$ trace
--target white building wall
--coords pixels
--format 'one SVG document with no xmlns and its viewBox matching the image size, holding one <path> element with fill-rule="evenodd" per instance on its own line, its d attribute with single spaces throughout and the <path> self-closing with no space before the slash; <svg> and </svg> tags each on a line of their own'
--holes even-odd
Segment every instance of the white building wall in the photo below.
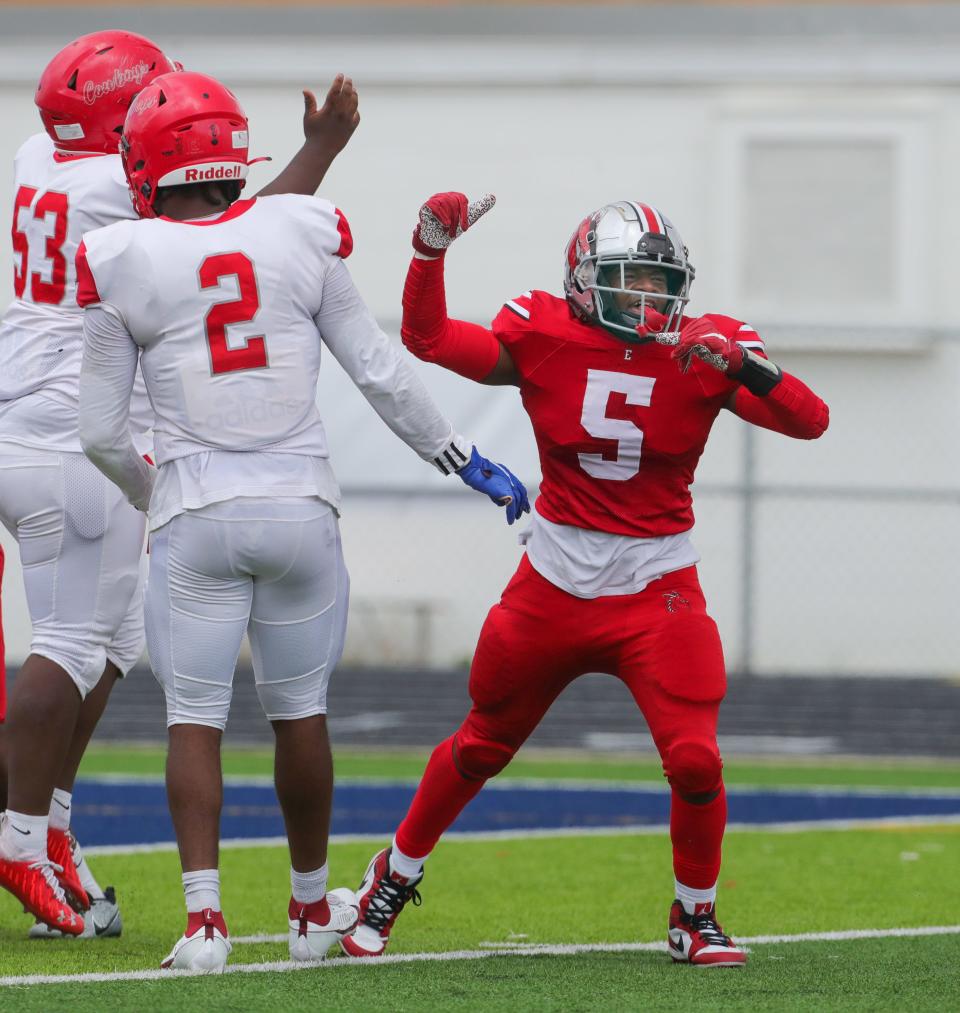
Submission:
<svg viewBox="0 0 960 1013">
<path fill-rule="evenodd" d="M 587 210 L 624 195 L 664 208 L 682 231 L 698 270 L 692 310 L 739 314 L 767 332 L 772 356 L 808 381 L 831 404 L 832 429 L 814 445 L 759 433 L 753 446 L 753 478 L 764 493 L 754 501 L 753 597 L 744 594 L 744 510 L 738 487 L 747 467 L 742 423 L 721 418 L 698 473 L 696 542 L 705 558 L 700 570 L 732 664 L 748 656 L 757 671 L 955 673 L 960 667 L 960 625 L 954 621 L 960 541 L 958 302 L 960 202 L 952 171 L 960 154 L 960 107 L 952 63 L 934 44 L 886 50 L 882 45 L 810 51 L 804 38 L 750 53 L 675 39 L 639 62 L 627 43 L 445 40 L 209 41 L 156 37 L 188 66 L 222 75 L 238 92 L 251 118 L 252 151 L 275 159 L 252 170 L 249 189 L 263 185 L 299 145 L 299 84 L 321 89 L 335 70 L 353 72 L 361 92 L 362 125 L 321 189 L 347 213 L 357 245 L 348 265 L 378 318 L 395 334 L 412 225 L 422 199 L 440 189 L 496 193 L 499 206 L 449 255 L 447 301 L 454 315 L 488 322 L 503 300 L 533 286 L 559 292 L 564 241 Z M 319 391 L 336 467 L 347 492 L 342 523 L 355 606 L 347 658 L 449 662 L 468 658 L 482 619 L 520 557 L 513 530 L 480 498 L 418 496 L 452 489 L 386 432 L 331 360 Z M 751 259 L 767 257 L 766 248 L 744 248 L 748 214 L 744 159 L 751 137 L 874 139 L 893 144 L 895 193 L 876 236 L 894 237 L 890 274 L 897 292 L 854 302 L 804 289 L 804 261 L 818 256 L 818 234 L 784 194 L 783 222 L 796 222 L 797 244 L 773 243 L 799 285 L 778 303 L 756 298 L 745 284 Z M 539 479 L 534 443 L 515 391 L 484 388 L 424 365 L 423 378 L 461 429 L 533 484 Z M 37 129 L 31 83 L 58 42 L 0 42 L 0 100 L 5 126 L 0 144 L 0 194 L 9 192 L 14 141 Z M 2 602 L 11 663 L 28 650 L 29 636 L 15 552 L 3 531 L 8 562 Z M 825 248 L 867 250 L 874 233 L 846 239 L 834 212 L 822 226 Z M 808 201 L 803 174 L 783 184 Z M 834 266 L 841 278 L 857 268 L 846 253 Z M 0 273 L 0 302 L 10 298 L 10 272 Z M 917 489 L 931 492 L 928 500 L 906 498 Z"/>
</svg>

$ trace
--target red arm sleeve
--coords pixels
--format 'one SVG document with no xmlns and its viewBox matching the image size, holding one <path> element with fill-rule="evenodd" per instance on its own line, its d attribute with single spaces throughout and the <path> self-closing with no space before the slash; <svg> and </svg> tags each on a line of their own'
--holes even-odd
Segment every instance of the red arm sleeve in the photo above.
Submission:
<svg viewBox="0 0 960 1013">
<path fill-rule="evenodd" d="M 445 299 L 443 256 L 434 260 L 412 258 L 404 287 L 401 335 L 405 347 L 422 360 L 440 365 L 472 380 L 482 381 L 491 373 L 497 363 L 501 347 L 493 332 L 479 325 L 448 318 Z"/>
<path fill-rule="evenodd" d="M 733 410 L 737 416 L 755 425 L 799 439 L 816 439 L 826 431 L 829 423 L 829 409 L 825 402 L 821 399 L 800 380 L 787 373 L 783 373 L 781 381 L 765 396 L 759 397 L 741 386 L 736 390 Z"/>
</svg>

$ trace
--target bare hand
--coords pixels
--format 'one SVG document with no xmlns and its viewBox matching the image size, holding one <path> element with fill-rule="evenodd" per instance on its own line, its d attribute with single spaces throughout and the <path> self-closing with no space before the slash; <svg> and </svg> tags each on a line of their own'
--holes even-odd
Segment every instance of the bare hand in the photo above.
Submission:
<svg viewBox="0 0 960 1013">
<path fill-rule="evenodd" d="M 303 93 L 305 105 L 303 125 L 305 139 L 309 142 L 321 144 L 332 153 L 337 153 L 345 147 L 360 121 L 358 109 L 358 94 L 351 79 L 338 73 L 332 83 L 322 107 L 318 109 L 316 97 L 310 90 L 304 89 Z"/>
</svg>

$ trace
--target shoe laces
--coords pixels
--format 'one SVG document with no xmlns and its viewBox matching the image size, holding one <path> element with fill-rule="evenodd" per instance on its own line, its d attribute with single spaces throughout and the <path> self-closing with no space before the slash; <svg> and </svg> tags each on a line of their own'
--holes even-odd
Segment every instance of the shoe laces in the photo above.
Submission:
<svg viewBox="0 0 960 1013">
<path fill-rule="evenodd" d="M 716 920 L 715 912 L 699 912 L 691 916 L 691 927 L 708 945 L 725 946 L 732 946 L 731 940 L 723 932 Z"/>
<path fill-rule="evenodd" d="M 415 886 L 400 884 L 391 879 L 389 871 L 382 878 L 369 900 L 366 914 L 363 921 L 381 933 L 390 926 L 407 902 L 411 900 L 415 907 L 422 903 L 421 896 Z"/>
<path fill-rule="evenodd" d="M 37 870 L 46 882 L 57 899 L 66 906 L 67 902 L 64 892 L 55 874 L 58 871 L 62 873 L 62 867 L 48 859 L 41 859 L 34 862 L 30 863 L 29 868 Z"/>
</svg>

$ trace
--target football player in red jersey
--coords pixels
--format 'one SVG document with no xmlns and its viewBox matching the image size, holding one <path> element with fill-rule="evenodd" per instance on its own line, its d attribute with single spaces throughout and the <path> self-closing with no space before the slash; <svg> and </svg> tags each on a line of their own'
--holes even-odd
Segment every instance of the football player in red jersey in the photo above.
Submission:
<svg viewBox="0 0 960 1013">
<path fill-rule="evenodd" d="M 535 290 L 507 302 L 489 329 L 446 317 L 443 256 L 451 243 L 494 204 L 491 196 L 470 205 L 459 192 L 434 195 L 421 209 L 403 299 L 402 341 L 416 355 L 482 383 L 517 385 L 538 443 L 543 478 L 523 560 L 483 626 L 470 672 L 471 710 L 458 731 L 434 750 L 409 810 L 389 847 L 372 858 L 360 888 L 361 925 L 341 946 L 352 956 L 382 955 L 396 919 L 408 899 L 417 899 L 425 859 L 468 802 L 507 765 L 562 690 L 582 673 L 606 672 L 624 681 L 648 724 L 670 785 L 675 898 L 669 917 L 669 948 L 674 960 L 700 965 L 740 966 L 746 954 L 718 925 L 715 902 L 727 808 L 715 728 L 727 681 L 718 630 L 706 610 L 689 533 L 694 521 L 689 484 L 715 418 L 724 408 L 757 425 L 798 438 L 817 439 L 828 426 L 828 408 L 814 392 L 766 359 L 758 333 L 740 321 L 722 315 L 684 316 L 694 272 L 676 227 L 653 207 L 626 200 L 607 205 L 582 221 L 567 246 L 563 299 Z"/>
<path fill-rule="evenodd" d="M 82 312 L 77 303 L 75 256 L 84 232 L 136 216 L 117 150 L 124 117 L 134 97 L 156 76 L 181 69 L 150 40 L 127 31 L 103 31 L 81 36 L 56 53 L 41 75 L 35 99 L 44 129 L 23 143 L 15 159 L 13 229 L 15 297 L 0 320 L 0 520 L 18 541 L 33 626 L 31 650 L 12 689 L 6 735 L 10 804 L 0 822 L 0 883 L 39 919 L 30 936 L 120 934 L 120 917 L 112 889 L 100 890 L 69 830 L 74 779 L 82 756 L 114 684 L 141 656 L 143 640 L 141 569 L 144 519 L 84 457 L 77 429 L 77 405 L 82 345 Z M 357 96 L 351 81 L 338 74 L 322 107 L 305 91 L 304 146 L 263 193 L 312 193 L 358 123 Z M 152 414 L 142 387 L 135 395 L 138 437 L 149 450 Z M 236 146 L 247 141 L 238 135 L 221 140 Z M 77 910 L 90 908 L 91 918 L 82 919 Z"/>
</svg>

